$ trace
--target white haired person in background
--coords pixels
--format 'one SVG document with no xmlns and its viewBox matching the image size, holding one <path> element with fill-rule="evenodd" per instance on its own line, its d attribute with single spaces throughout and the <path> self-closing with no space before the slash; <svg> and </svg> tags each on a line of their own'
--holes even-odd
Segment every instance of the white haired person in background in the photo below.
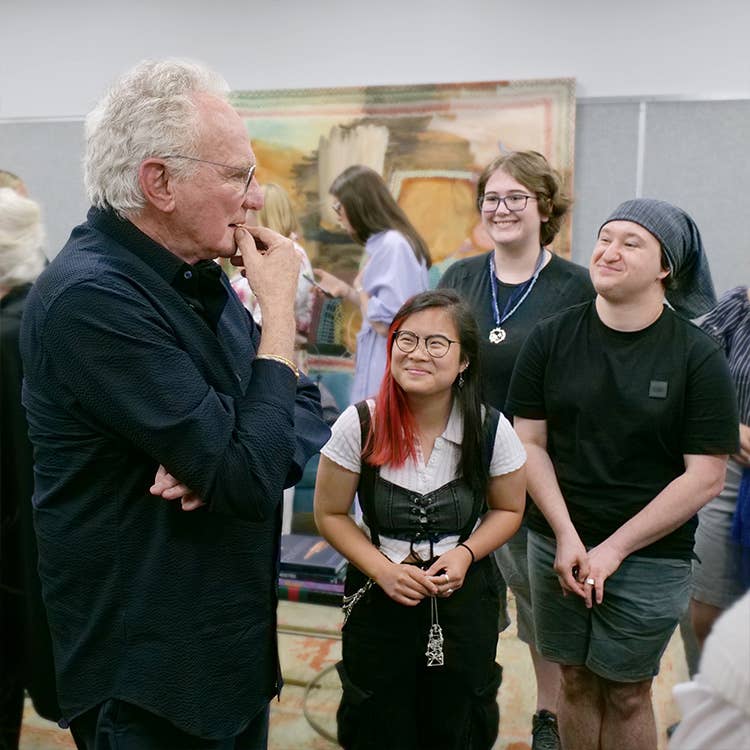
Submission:
<svg viewBox="0 0 750 750">
<path fill-rule="evenodd" d="M 25 414 L 21 404 L 22 368 L 18 343 L 22 313 L 31 285 L 45 266 L 45 256 L 42 249 L 45 241 L 39 206 L 19 192 L 17 187 L 0 187 L 0 373 L 0 506 L 0 703 L 0 747 L 9 750 L 17 749 L 22 719 L 24 689 L 28 689 L 39 714 L 52 720 L 59 719 L 49 632 L 40 594 L 37 570 L 37 552 L 31 516 L 31 498 L 33 490 L 32 448 L 28 440 Z M 8 173 L 0 171 L 0 179 Z"/>
<path fill-rule="evenodd" d="M 11 188 L 20 195 L 24 197 L 28 197 L 28 191 L 24 182 L 19 176 L 9 171 L 0 169 L 0 188 Z"/>
<path fill-rule="evenodd" d="M 669 750 L 725 750 L 747 748 L 750 735 L 750 592 L 748 592 L 717 619 L 705 642 L 698 672 L 693 681 L 675 686 L 674 696 L 682 711 L 683 717 L 670 741 Z"/>
</svg>

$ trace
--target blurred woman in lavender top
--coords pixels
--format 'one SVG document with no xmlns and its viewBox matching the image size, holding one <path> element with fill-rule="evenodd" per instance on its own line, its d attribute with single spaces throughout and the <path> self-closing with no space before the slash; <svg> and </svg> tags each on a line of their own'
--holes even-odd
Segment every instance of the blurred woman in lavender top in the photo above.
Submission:
<svg viewBox="0 0 750 750">
<path fill-rule="evenodd" d="M 357 337 L 355 372 L 350 401 L 355 403 L 377 392 L 385 370 L 387 332 L 394 315 L 407 299 L 429 288 L 428 272 L 431 262 L 429 251 L 424 241 L 394 199 L 379 174 L 366 166 L 356 165 L 345 169 L 332 183 L 330 192 L 334 199 L 334 210 L 347 233 L 357 242 L 365 246 L 366 261 L 351 285 L 322 269 L 315 269 L 315 274 L 322 288 L 333 296 L 348 300 L 359 307 L 362 315 L 362 325 Z"/>
</svg>

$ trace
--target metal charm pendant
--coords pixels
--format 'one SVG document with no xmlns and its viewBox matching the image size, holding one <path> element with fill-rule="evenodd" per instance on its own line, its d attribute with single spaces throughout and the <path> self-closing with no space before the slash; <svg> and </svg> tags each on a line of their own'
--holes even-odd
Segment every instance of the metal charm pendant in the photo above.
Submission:
<svg viewBox="0 0 750 750">
<path fill-rule="evenodd" d="M 426 654 L 428 667 L 444 665 L 444 659 L 443 644 L 444 642 L 442 630 L 438 622 L 437 601 L 435 597 L 431 597 L 431 625 L 428 637 Z"/>
<path fill-rule="evenodd" d="M 490 343 L 495 344 L 499 344 L 503 342 L 506 338 L 506 334 L 505 330 L 501 327 L 497 327 L 490 330 L 488 338 Z"/>
<path fill-rule="evenodd" d="M 430 629 L 427 645 L 427 649 L 426 654 L 428 667 L 437 666 L 444 666 L 443 642 L 444 642 L 442 630 L 439 624 L 433 624 Z"/>
</svg>

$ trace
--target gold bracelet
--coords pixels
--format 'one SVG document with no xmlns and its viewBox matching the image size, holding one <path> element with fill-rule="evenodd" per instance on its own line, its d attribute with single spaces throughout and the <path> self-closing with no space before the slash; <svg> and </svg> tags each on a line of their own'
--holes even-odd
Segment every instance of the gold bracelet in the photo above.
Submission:
<svg viewBox="0 0 750 750">
<path fill-rule="evenodd" d="M 299 379 L 300 373 L 296 365 L 290 360 L 280 355 L 268 354 L 260 354 L 256 356 L 256 360 L 269 360 L 278 362 L 284 365 L 293 371 L 295 378 Z"/>
</svg>

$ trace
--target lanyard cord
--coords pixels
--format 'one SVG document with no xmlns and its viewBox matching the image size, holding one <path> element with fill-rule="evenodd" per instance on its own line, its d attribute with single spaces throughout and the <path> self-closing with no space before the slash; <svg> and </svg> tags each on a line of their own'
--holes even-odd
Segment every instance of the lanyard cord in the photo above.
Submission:
<svg viewBox="0 0 750 750">
<path fill-rule="evenodd" d="M 513 290 L 501 314 L 498 305 L 494 255 L 494 251 L 490 254 L 489 261 L 489 274 L 492 297 L 492 310 L 496 328 L 501 326 L 523 303 L 533 288 L 537 280 L 541 270 L 544 258 L 544 248 L 541 246 L 540 251 L 533 274 L 527 281 Z"/>
</svg>

